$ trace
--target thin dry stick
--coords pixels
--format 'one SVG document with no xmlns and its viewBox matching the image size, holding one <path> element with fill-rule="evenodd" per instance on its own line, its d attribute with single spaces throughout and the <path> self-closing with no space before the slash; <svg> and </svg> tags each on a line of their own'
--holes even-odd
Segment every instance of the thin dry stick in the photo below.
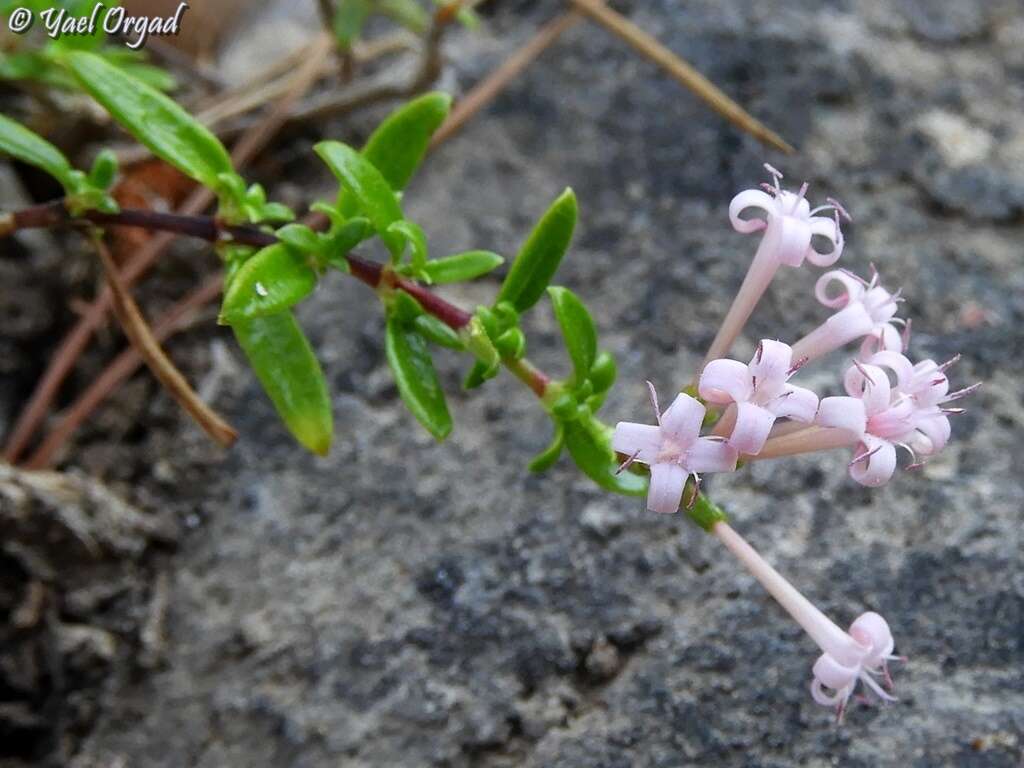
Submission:
<svg viewBox="0 0 1024 768">
<path fill-rule="evenodd" d="M 42 469 L 51 465 L 60 448 L 103 401 L 140 367 L 142 359 L 134 348 L 130 347 L 120 354 L 70 407 L 24 466 L 31 469 Z M 175 333 L 188 327 L 199 310 L 208 303 L 214 301 L 222 291 L 222 275 L 218 274 L 210 278 L 195 291 L 173 306 L 153 327 L 153 335 L 156 341 L 162 343 Z"/>
<path fill-rule="evenodd" d="M 463 125 L 489 104 L 531 63 L 559 39 L 562 34 L 582 19 L 576 11 L 570 11 L 551 20 L 541 27 L 530 40 L 515 52 L 495 70 L 458 101 L 447 118 L 434 135 L 430 144 L 432 148 L 447 140 L 461 129 Z"/>
<path fill-rule="evenodd" d="M 113 258 L 100 236 L 94 236 L 93 242 L 106 274 L 107 282 L 113 296 L 113 308 L 125 334 L 133 347 L 157 379 L 188 414 L 221 446 L 228 447 L 237 439 L 236 431 L 204 403 L 159 345 L 140 310 L 121 278 Z"/>
<path fill-rule="evenodd" d="M 787 154 L 795 154 L 795 149 L 780 136 L 748 113 L 699 72 L 650 35 L 599 0 L 569 0 L 573 5 L 629 44 L 640 53 L 658 65 L 685 87 L 689 89 L 727 120 L 761 141 Z"/>
<path fill-rule="evenodd" d="M 113 297 L 108 289 L 104 289 L 61 343 L 50 364 L 18 419 L 4 448 L 3 459 L 12 465 L 21 456 L 31 438 L 45 417 L 63 381 L 72 369 L 97 329 L 103 325 Z M 294 83 L 294 90 L 287 94 L 267 117 L 238 140 L 232 153 L 232 161 L 240 169 L 250 160 L 284 123 L 295 102 L 311 87 L 319 70 L 320 60 L 326 53 L 332 41 L 325 35 L 321 35 L 312 43 L 310 54 L 303 68 L 306 77 Z M 127 264 L 121 274 L 125 285 L 130 287 L 160 258 L 176 236 L 171 234 L 162 234 L 151 239 Z M 185 215 L 198 215 L 215 199 L 213 193 L 204 188 L 196 188 L 179 210 Z"/>
</svg>

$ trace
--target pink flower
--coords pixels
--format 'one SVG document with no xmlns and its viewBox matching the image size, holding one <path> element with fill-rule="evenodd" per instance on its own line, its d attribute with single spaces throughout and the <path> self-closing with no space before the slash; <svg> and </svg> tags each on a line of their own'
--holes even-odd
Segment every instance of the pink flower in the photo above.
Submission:
<svg viewBox="0 0 1024 768">
<path fill-rule="evenodd" d="M 843 247 L 843 239 L 839 223 L 839 216 L 849 217 L 838 202 L 828 198 L 827 204 L 812 210 L 805 196 L 807 189 L 806 182 L 796 194 L 780 188 L 781 173 L 766 163 L 766 168 L 774 179 L 774 185 L 763 185 L 763 189 L 746 190 L 737 195 L 730 204 L 729 215 L 733 228 L 742 233 L 764 232 L 761 242 L 740 288 L 705 358 L 705 362 L 725 356 L 781 265 L 800 266 L 806 259 L 819 266 L 830 266 L 840 257 Z M 831 242 L 831 248 L 824 252 L 816 251 L 813 238 L 817 236 Z M 749 209 L 759 210 L 763 216 L 747 219 L 741 218 L 741 214 Z M 816 215 L 827 211 L 834 213 L 832 217 Z"/>
<path fill-rule="evenodd" d="M 844 383 L 849 397 L 824 397 L 820 402 L 816 423 L 822 426 L 841 430 L 857 442 L 849 470 L 851 477 L 864 486 L 881 486 L 890 479 L 896 468 L 896 446 L 906 446 L 906 440 L 914 433 L 917 408 L 912 399 L 893 389 L 887 374 L 880 366 L 856 363 L 845 372 Z"/>
<path fill-rule="evenodd" d="M 617 423 L 612 444 L 615 451 L 628 457 L 626 464 L 636 461 L 649 465 L 651 476 L 647 505 L 650 510 L 663 513 L 672 513 L 678 511 L 687 479 L 703 472 L 726 472 L 736 469 L 737 452 L 722 439 L 699 436 L 706 409 L 700 402 L 682 392 L 664 413 L 660 412 L 654 387 L 648 382 L 656 418 L 657 426 L 625 422 Z"/>
<path fill-rule="evenodd" d="M 722 429 L 731 429 L 728 443 L 742 454 L 757 454 L 762 449 L 777 418 L 788 418 L 802 422 L 812 422 L 818 407 L 818 397 L 810 390 L 789 384 L 788 380 L 800 366 L 793 364 L 792 349 L 782 342 L 765 339 L 760 342 L 750 363 L 746 365 L 732 359 L 719 359 L 708 362 L 700 378 L 699 394 L 705 401 L 717 405 L 736 404 L 721 421 Z"/>
<path fill-rule="evenodd" d="M 891 293 L 879 285 L 877 270 L 869 283 L 848 270 L 839 269 L 825 273 L 818 280 L 815 287 L 816 299 L 826 306 L 838 310 L 827 321 L 793 345 L 794 356 L 814 359 L 843 346 L 852 341 L 862 338 L 861 357 L 865 359 L 880 350 L 904 351 L 905 339 L 895 324 L 906 324 L 895 316 L 900 301 L 899 292 Z M 830 295 L 829 287 L 837 282 L 842 290 Z"/>
<path fill-rule="evenodd" d="M 827 706 L 835 706 L 840 720 L 858 681 L 862 682 L 883 701 L 896 701 L 874 678 L 880 675 L 888 688 L 892 686 L 886 662 L 902 658 L 891 655 L 895 645 L 889 627 L 879 613 L 865 612 L 852 623 L 849 632 L 845 632 L 815 606 L 763 558 L 734 530 L 724 522 L 717 522 L 711 530 L 773 597 L 808 634 L 823 652 L 812 667 L 813 679 L 810 692 L 817 703 Z"/>
<path fill-rule="evenodd" d="M 841 255 L 844 243 L 839 223 L 839 214 L 846 216 L 844 209 L 836 201 L 829 199 L 826 204 L 812 210 L 805 196 L 809 184 L 804 183 L 796 193 L 781 189 L 782 174 L 767 163 L 765 167 L 773 177 L 774 185 L 763 185 L 761 189 L 747 190 L 736 195 L 729 205 L 729 217 L 734 229 L 741 233 L 765 232 L 765 239 L 773 241 L 772 253 L 774 260 L 781 264 L 798 267 L 807 259 L 817 266 L 825 267 L 835 263 Z M 831 249 L 823 253 L 814 249 L 812 241 L 813 236 L 821 236 L 832 243 Z M 751 208 L 761 211 L 764 218 L 741 219 L 741 213 Z M 815 214 L 832 211 L 834 216 L 819 216 Z"/>
</svg>

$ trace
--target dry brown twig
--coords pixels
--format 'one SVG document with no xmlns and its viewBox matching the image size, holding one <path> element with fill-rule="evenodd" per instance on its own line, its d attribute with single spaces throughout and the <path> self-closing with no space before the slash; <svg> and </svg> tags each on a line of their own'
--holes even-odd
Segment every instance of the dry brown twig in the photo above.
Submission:
<svg viewBox="0 0 1024 768">
<path fill-rule="evenodd" d="M 221 446 L 228 447 L 237 439 L 237 432 L 208 406 L 202 400 L 162 349 L 122 279 L 112 255 L 100 235 L 93 233 L 93 243 L 105 272 L 108 285 L 113 297 L 113 309 L 127 338 L 138 355 L 147 365 L 154 376 L 190 416 Z"/>
</svg>

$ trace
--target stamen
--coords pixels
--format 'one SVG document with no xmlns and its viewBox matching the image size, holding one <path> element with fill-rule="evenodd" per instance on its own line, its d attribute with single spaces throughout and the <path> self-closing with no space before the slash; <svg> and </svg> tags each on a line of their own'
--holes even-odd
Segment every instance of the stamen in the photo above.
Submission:
<svg viewBox="0 0 1024 768">
<path fill-rule="evenodd" d="M 854 457 L 849 463 L 851 467 L 862 461 L 867 460 L 876 453 L 882 449 L 883 445 L 878 445 L 873 449 Z"/>
<path fill-rule="evenodd" d="M 965 408 L 940 408 L 940 412 L 946 415 L 961 415 L 967 412 Z"/>
<path fill-rule="evenodd" d="M 775 197 L 778 192 L 777 188 L 767 183 L 762 183 L 758 186 L 765 192 L 773 197 Z"/>
<path fill-rule="evenodd" d="M 961 358 L 961 354 L 958 353 L 941 365 L 937 367 L 939 371 L 944 372 L 958 362 Z"/>
<path fill-rule="evenodd" d="M 970 395 L 977 391 L 982 386 L 982 382 L 978 382 L 974 384 L 949 394 L 942 402 L 948 402 L 957 400 Z"/>
<path fill-rule="evenodd" d="M 782 173 L 774 167 L 768 163 L 764 163 L 764 167 L 767 171 L 774 179 L 776 188 L 779 188 L 779 183 L 784 177 Z"/>
<path fill-rule="evenodd" d="M 619 475 L 630 466 L 636 459 L 640 452 L 640 448 L 625 460 L 616 470 L 614 474 Z"/>
<path fill-rule="evenodd" d="M 700 492 L 701 479 L 697 473 L 693 473 L 694 483 L 692 492 L 690 497 L 686 504 L 686 510 L 693 510 Z"/>
<path fill-rule="evenodd" d="M 850 270 L 846 268 L 840 268 L 839 272 L 840 271 L 852 278 L 856 280 L 866 287 L 869 285 L 868 281 L 858 275 Z"/>
<path fill-rule="evenodd" d="M 791 377 L 809 362 L 809 356 L 804 355 L 796 360 L 787 371 L 787 379 Z"/>
<path fill-rule="evenodd" d="M 871 261 L 870 266 L 872 276 L 867 288 L 874 288 L 878 284 L 880 277 L 879 273 L 874 263 Z"/>
<path fill-rule="evenodd" d="M 876 383 L 872 377 L 868 373 L 862 364 L 858 360 L 854 359 L 853 364 L 864 377 L 870 384 L 875 385 Z"/>
<path fill-rule="evenodd" d="M 853 221 L 852 217 L 841 203 L 837 200 L 835 198 L 827 197 L 826 202 L 830 204 L 845 220 L 852 223 Z"/>
<path fill-rule="evenodd" d="M 650 399 L 656 416 L 656 420 L 660 427 L 661 421 L 661 414 L 656 391 L 652 382 L 648 380 L 646 383 L 649 389 Z"/>
<path fill-rule="evenodd" d="M 909 344 L 911 332 L 912 319 L 908 318 L 905 322 L 903 331 L 901 334 L 901 338 L 902 352 L 906 352 L 909 348 Z"/>
</svg>

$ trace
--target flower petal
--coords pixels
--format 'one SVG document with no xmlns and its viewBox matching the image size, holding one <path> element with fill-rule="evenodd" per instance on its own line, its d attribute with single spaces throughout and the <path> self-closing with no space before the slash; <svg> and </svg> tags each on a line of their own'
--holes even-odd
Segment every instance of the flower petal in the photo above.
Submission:
<svg viewBox="0 0 1024 768">
<path fill-rule="evenodd" d="M 698 389 L 700 396 L 710 403 L 721 405 L 749 400 L 752 393 L 751 377 L 747 366 L 738 361 L 729 359 L 717 359 L 709 362 L 705 367 L 700 377 Z"/>
<path fill-rule="evenodd" d="M 822 274 L 816 282 L 814 292 L 818 301 L 829 308 L 840 309 L 852 303 L 861 299 L 865 292 L 864 283 L 851 272 L 839 268 Z M 830 293 L 829 289 L 832 283 L 839 283 L 842 290 L 836 293 Z"/>
<path fill-rule="evenodd" d="M 777 417 L 789 418 L 800 422 L 809 423 L 813 421 L 817 412 L 819 401 L 818 396 L 812 391 L 806 388 L 787 384 L 782 395 L 766 405 Z"/>
<path fill-rule="evenodd" d="M 847 370 L 844 377 L 844 386 L 849 395 L 863 400 L 866 414 L 870 417 L 883 411 L 889 407 L 891 400 L 892 387 L 887 373 L 884 369 L 868 364 L 850 366 Z"/>
<path fill-rule="evenodd" d="M 889 625 L 882 616 L 874 612 L 866 612 L 852 622 L 849 631 L 850 635 L 860 644 L 870 647 L 870 651 L 864 660 L 864 666 L 873 670 L 879 668 L 886 658 L 891 655 L 895 645 Z"/>
<path fill-rule="evenodd" d="M 906 356 L 897 351 L 889 350 L 882 350 L 866 358 L 866 362 L 874 366 L 887 368 L 895 374 L 897 383 L 897 388 L 901 391 L 908 394 L 914 394 L 911 390 L 913 380 L 917 369 Z"/>
<path fill-rule="evenodd" d="M 803 262 L 806 255 L 812 250 L 810 246 L 812 233 L 808 222 L 790 215 L 772 217 L 769 223 L 765 238 L 771 238 L 770 243 L 774 250 L 775 256 L 779 263 L 795 267 L 799 267 Z"/>
<path fill-rule="evenodd" d="M 772 412 L 759 406 L 749 403 L 737 403 L 736 422 L 728 441 L 730 445 L 740 453 L 750 455 L 755 455 L 761 451 L 767 439 L 776 418 Z"/>
<path fill-rule="evenodd" d="M 817 660 L 811 669 L 816 680 L 824 686 L 839 692 L 855 684 L 860 671 L 858 667 L 849 667 L 841 664 L 833 658 L 830 654 L 824 653 Z"/>
<path fill-rule="evenodd" d="M 842 429 L 860 438 L 865 432 L 867 419 L 863 403 L 859 398 L 851 397 L 827 397 L 821 399 L 815 421 L 819 426 Z"/>
<path fill-rule="evenodd" d="M 813 239 L 809 245 L 806 256 L 809 261 L 816 266 L 823 267 L 831 266 L 839 259 L 843 251 L 844 241 L 841 231 L 836 219 L 820 216 L 810 217 L 809 226 L 811 234 L 828 239 L 832 244 L 832 248 L 826 252 L 817 251 L 813 246 Z"/>
<path fill-rule="evenodd" d="M 635 460 L 648 465 L 652 464 L 656 461 L 660 451 L 662 441 L 660 428 L 656 426 L 626 422 L 619 422 L 616 426 L 611 444 L 615 452 L 629 456 L 636 454 Z"/>
<path fill-rule="evenodd" d="M 690 471 L 695 473 L 716 472 L 730 472 L 735 470 L 738 457 L 737 452 L 733 447 L 723 440 L 701 437 L 694 441 L 685 455 L 683 461 L 684 466 Z"/>
<path fill-rule="evenodd" d="M 661 462 L 651 465 L 651 476 L 647 501 L 648 509 L 655 512 L 666 514 L 677 512 L 679 508 L 685 484 L 688 474 L 684 468 L 678 464 Z"/>
<path fill-rule="evenodd" d="M 825 321 L 824 326 L 827 330 L 829 342 L 825 351 L 832 351 L 868 334 L 874 329 L 873 321 L 861 302 L 856 301 L 834 314 Z"/>
<path fill-rule="evenodd" d="M 896 449 L 892 443 L 865 435 L 864 442 L 855 449 L 857 455 L 870 451 L 869 456 L 851 465 L 849 471 L 852 478 L 860 484 L 871 487 L 877 487 L 885 484 L 892 476 L 896 467 Z"/>
<path fill-rule="evenodd" d="M 780 385 L 786 381 L 792 362 L 792 351 L 789 345 L 776 340 L 762 339 L 748 367 L 750 374 L 756 378 L 759 391 L 765 385 Z"/>
<path fill-rule="evenodd" d="M 662 435 L 676 443 L 681 449 L 685 449 L 699 434 L 706 411 L 705 407 L 694 398 L 684 393 L 680 393 L 662 415 L 661 422 Z"/>
<path fill-rule="evenodd" d="M 742 233 L 751 233 L 764 229 L 767 225 L 768 218 L 776 212 L 776 202 L 772 196 L 760 190 L 752 189 L 740 193 L 734 197 L 729 206 L 729 216 L 731 224 L 736 231 Z M 764 214 L 764 218 L 743 219 L 739 215 L 748 208 L 760 209 Z"/>
<path fill-rule="evenodd" d="M 942 450 L 948 442 L 951 432 L 951 427 L 948 417 L 935 409 L 935 412 L 919 417 L 916 421 L 915 427 L 928 441 L 928 445 L 923 445 L 921 441 L 916 441 L 915 449 L 927 456 L 933 456 Z"/>
</svg>

